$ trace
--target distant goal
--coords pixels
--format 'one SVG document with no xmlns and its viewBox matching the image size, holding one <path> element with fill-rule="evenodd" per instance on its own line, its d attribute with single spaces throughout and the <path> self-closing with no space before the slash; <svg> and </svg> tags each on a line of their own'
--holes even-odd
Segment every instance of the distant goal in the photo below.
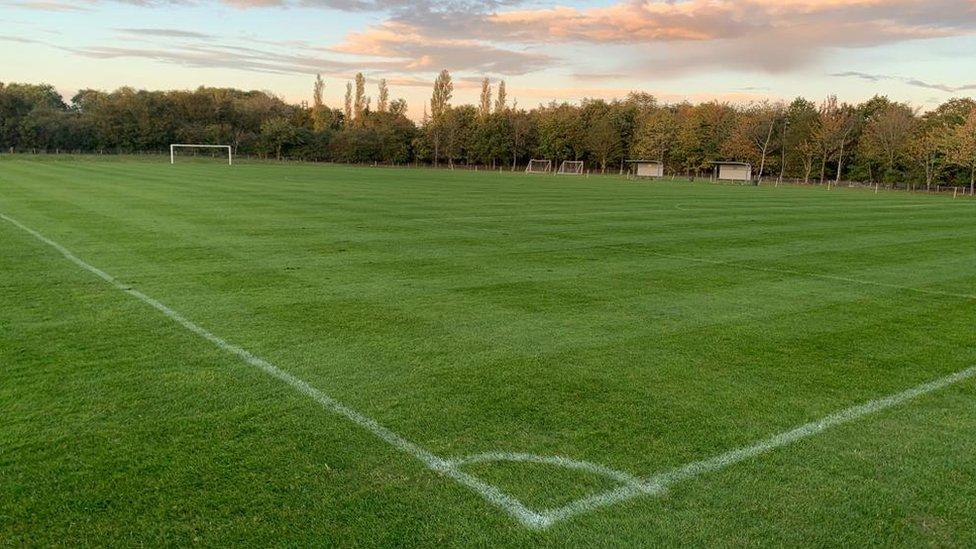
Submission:
<svg viewBox="0 0 976 549">
<path fill-rule="evenodd" d="M 565 175 L 583 175 L 584 161 L 567 161 L 562 162 L 556 174 Z"/>
<path fill-rule="evenodd" d="M 198 144 L 170 144 L 170 150 L 171 164 L 175 164 L 177 156 L 176 151 L 184 149 L 201 149 L 213 152 L 220 151 L 220 157 L 224 158 L 224 149 L 226 152 L 226 157 L 228 165 L 233 165 L 233 158 L 232 147 L 228 145 Z"/>
<path fill-rule="evenodd" d="M 525 171 L 525 172 L 531 174 L 546 174 L 551 172 L 552 168 L 552 160 L 545 160 L 531 159 Z"/>
</svg>

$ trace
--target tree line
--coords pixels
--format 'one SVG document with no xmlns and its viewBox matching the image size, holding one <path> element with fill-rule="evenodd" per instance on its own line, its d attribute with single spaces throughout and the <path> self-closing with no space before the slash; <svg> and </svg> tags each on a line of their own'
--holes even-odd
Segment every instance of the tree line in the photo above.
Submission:
<svg viewBox="0 0 976 549">
<path fill-rule="evenodd" d="M 852 181 L 891 183 L 914 187 L 976 184 L 976 101 L 968 98 L 950 99 L 927 113 L 880 95 L 858 104 L 845 103 L 832 96 L 818 103 L 800 97 L 788 103 L 763 101 L 741 106 L 718 101 L 666 104 L 645 93 L 633 92 L 622 100 L 585 99 L 579 104 L 554 102 L 527 109 L 509 102 L 504 80 L 495 89 L 486 77 L 477 105 L 453 105 L 454 83 L 446 69 L 435 78 L 431 99 L 419 124 L 406 117 L 407 105 L 403 99 L 392 99 L 386 80 L 377 82 L 375 104 L 362 73 L 346 85 L 343 107 L 334 109 L 323 102 L 325 83 L 319 75 L 312 86 L 312 103 L 290 104 L 267 92 L 203 87 L 190 91 L 146 91 L 124 87 L 111 92 L 84 89 L 66 102 L 51 85 L 0 84 L 0 146 L 2 150 L 128 153 L 166 150 L 174 142 L 228 144 L 238 153 L 268 158 L 359 163 L 458 165 L 518 169 L 532 158 L 585 161 L 588 167 L 603 172 L 623 170 L 627 159 L 662 160 L 667 173 L 696 177 L 709 173 L 713 160 L 750 162 L 757 177 L 798 179 L 805 182 Z"/>
</svg>

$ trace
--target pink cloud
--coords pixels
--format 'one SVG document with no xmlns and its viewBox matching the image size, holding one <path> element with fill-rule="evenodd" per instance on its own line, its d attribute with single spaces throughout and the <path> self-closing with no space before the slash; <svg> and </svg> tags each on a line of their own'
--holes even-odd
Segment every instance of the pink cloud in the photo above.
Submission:
<svg viewBox="0 0 976 549">
<path fill-rule="evenodd" d="M 533 42 L 572 41 L 631 44 L 667 41 L 700 41 L 747 38 L 757 34 L 775 34 L 804 43 L 817 39 L 824 45 L 866 45 L 921 38 L 938 37 L 971 33 L 976 19 L 976 9 L 972 0 L 936 0 L 929 2 L 906 0 L 691 0 L 683 2 L 659 1 L 627 1 L 603 7 L 584 9 L 562 7 L 498 12 L 487 17 L 488 28 L 494 36 L 505 36 Z"/>
<path fill-rule="evenodd" d="M 340 44 L 293 44 L 302 54 L 281 56 L 269 54 L 249 56 L 240 67 L 255 70 L 294 72 L 332 68 L 349 72 L 351 66 L 392 76 L 428 75 L 443 68 L 469 74 L 522 75 L 564 66 L 571 71 L 662 78 L 709 68 L 726 71 L 780 73 L 808 66 L 840 48 L 870 47 L 914 40 L 959 36 L 976 32 L 976 0 L 622 0 L 592 8 L 565 7 L 519 8 L 520 0 L 197 0 L 237 7 L 297 6 L 386 13 L 387 20 L 348 34 Z M 194 66 L 217 63 L 194 51 L 166 52 L 86 48 L 86 55 L 146 56 Z M 97 5 L 110 0 L 22 0 L 16 5 L 47 9 Z M 158 38 L 206 39 L 186 32 L 158 29 L 140 33 Z M 132 4 L 165 5 L 188 0 L 116 0 Z M 588 48 L 582 62 L 565 52 Z M 336 60 L 329 53 L 345 54 Z"/>
<path fill-rule="evenodd" d="M 429 72 L 444 69 L 500 74 L 523 74 L 551 66 L 556 61 L 548 55 L 518 51 L 497 47 L 484 40 L 463 39 L 429 36 L 422 27 L 398 21 L 388 21 L 359 32 L 349 33 L 344 41 L 330 49 L 337 52 L 367 57 L 376 57 L 401 60 L 403 72 Z"/>
<path fill-rule="evenodd" d="M 632 56 L 615 63 L 611 60 L 605 68 L 665 76 L 704 68 L 772 72 L 790 71 L 809 64 L 836 48 L 869 47 L 921 39 L 939 38 L 971 34 L 976 30 L 976 1 L 972 0 L 785 0 L 690 0 L 681 2 L 652 0 L 629 0 L 605 6 L 584 9 L 563 7 L 501 11 L 486 16 L 475 35 L 528 44 L 578 44 L 631 46 Z"/>
<path fill-rule="evenodd" d="M 627 0 L 594 8 L 554 7 L 526 9 L 499 9 L 458 18 L 431 17 L 429 13 L 398 13 L 384 23 L 350 34 L 337 51 L 403 59 L 410 70 L 445 67 L 515 75 L 557 65 L 551 56 L 524 53 L 513 48 L 560 44 L 629 47 L 630 53 L 609 55 L 602 70 L 664 76 L 706 68 L 740 71 L 784 72 L 808 65 L 835 48 L 869 47 L 907 41 L 972 34 L 976 28 L 976 0 L 732 0 Z"/>
</svg>

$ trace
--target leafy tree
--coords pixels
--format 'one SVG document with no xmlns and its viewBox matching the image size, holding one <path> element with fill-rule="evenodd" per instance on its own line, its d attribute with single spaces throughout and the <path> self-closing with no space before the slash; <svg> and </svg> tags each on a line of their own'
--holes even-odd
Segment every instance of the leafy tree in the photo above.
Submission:
<svg viewBox="0 0 976 549">
<path fill-rule="evenodd" d="M 520 160 L 524 159 L 527 152 L 535 147 L 534 141 L 537 136 L 536 131 L 538 127 L 536 116 L 524 110 L 517 109 L 517 104 L 505 112 L 511 132 L 511 150 L 512 162 L 511 167 L 512 171 L 516 170 Z"/>
<path fill-rule="evenodd" d="M 927 114 L 928 117 L 947 127 L 955 127 L 964 123 L 970 114 L 976 107 L 976 100 L 969 98 L 951 98 L 937 107 Z"/>
<path fill-rule="evenodd" d="M 323 96 L 325 85 L 323 80 L 320 74 L 316 74 L 316 79 L 313 88 L 313 108 L 319 108 L 324 106 Z"/>
<path fill-rule="evenodd" d="M 820 166 L 820 184 L 824 183 L 826 175 L 826 166 L 828 161 L 836 157 L 837 161 L 837 181 L 839 181 L 842 171 L 844 151 L 850 137 L 855 128 L 856 119 L 849 106 L 838 103 L 836 96 L 830 96 L 821 104 L 818 114 L 819 119 L 816 128 L 815 139 L 819 146 Z"/>
<path fill-rule="evenodd" d="M 506 84 L 504 80 L 501 80 L 499 83 L 497 94 L 495 102 L 495 113 L 501 113 L 506 111 L 508 107 L 507 104 L 507 97 Z"/>
<path fill-rule="evenodd" d="M 913 128 L 912 133 L 906 148 L 907 156 L 922 168 L 926 190 L 930 189 L 935 179 L 941 171 L 944 162 L 941 154 L 945 128 L 941 127 L 930 118 L 925 118 L 917 121 Z"/>
<path fill-rule="evenodd" d="M 461 161 L 466 164 L 471 160 L 470 156 L 472 139 L 477 123 L 478 116 L 477 109 L 470 105 L 463 105 L 456 107 L 452 107 L 443 112 L 441 118 L 441 125 L 443 133 L 443 152 L 449 164 L 453 169 L 455 161 Z"/>
<path fill-rule="evenodd" d="M 296 128 L 296 137 L 294 145 L 289 149 L 289 157 L 307 161 L 325 161 L 331 158 L 329 153 L 331 141 L 333 137 L 333 130 L 329 128 L 322 131 L 313 131 L 306 128 Z"/>
<path fill-rule="evenodd" d="M 752 105 L 737 116 L 735 127 L 729 139 L 722 148 L 726 155 L 732 158 L 748 160 L 759 168 L 755 176 L 760 179 L 764 176 L 768 154 L 773 141 L 775 131 L 782 123 L 784 107 L 780 104 L 772 104 L 767 101 Z"/>
<path fill-rule="evenodd" d="M 690 174 L 697 175 L 703 170 L 711 168 L 711 163 L 724 157 L 723 144 L 728 141 L 735 126 L 737 114 L 729 104 L 713 101 L 696 105 L 685 104 L 679 105 L 676 115 L 678 126 L 676 145 L 676 151 L 685 170 Z"/>
<path fill-rule="evenodd" d="M 353 116 L 356 123 L 362 125 L 364 113 L 367 108 L 367 99 L 365 95 L 365 76 L 361 73 L 357 73 L 355 77 L 355 95 L 353 107 L 354 111 Z"/>
<path fill-rule="evenodd" d="M 763 175 L 778 167 L 780 177 L 793 176 L 809 181 L 819 165 L 821 182 L 826 180 L 828 167 L 837 181 L 842 175 L 857 180 L 915 184 L 924 180 L 927 189 L 941 182 L 972 184 L 976 178 L 973 158 L 976 100 L 953 98 L 923 114 L 880 95 L 853 106 L 830 97 L 818 106 L 800 97 L 784 108 L 778 104 L 762 103 L 741 107 L 718 102 L 661 104 L 650 94 L 635 91 L 622 100 L 584 99 L 580 104 L 552 103 L 532 109 L 520 109 L 516 100 L 509 105 L 504 82 L 500 82 L 493 102 L 489 83 L 477 105 L 452 106 L 453 86 L 450 74 L 443 70 L 436 78 L 430 103 L 425 105 L 421 130 L 407 116 L 403 99 L 391 100 L 386 81 L 380 81 L 376 112 L 371 109 L 362 74 L 347 85 L 344 109 L 331 109 L 324 104 L 325 82 L 316 74 L 310 108 L 291 104 L 267 92 L 205 87 L 193 90 L 149 91 L 125 87 L 110 91 L 82 89 L 67 104 L 51 86 L 0 82 L 0 146 L 3 150 L 132 152 L 165 150 L 171 142 L 230 143 L 238 153 L 285 158 L 402 164 L 406 162 L 510 164 L 513 170 L 531 157 L 591 162 L 606 171 L 629 156 L 663 160 L 668 171 L 697 175 L 720 159 L 739 158 L 752 161 Z"/>
<path fill-rule="evenodd" d="M 912 143 L 913 156 L 917 162 L 923 162 L 928 186 L 938 180 L 957 182 L 961 175 L 964 179 L 968 174 L 960 174 L 965 168 L 949 161 L 947 149 L 952 140 L 952 136 L 958 127 L 966 122 L 969 113 L 976 109 L 976 101 L 969 98 L 952 98 L 922 116 L 921 127 L 915 132 L 916 138 Z M 929 150 L 934 146 L 935 150 Z"/>
<path fill-rule="evenodd" d="M 511 155 L 512 145 L 512 131 L 509 114 L 504 112 L 489 114 L 487 118 L 479 119 L 471 139 L 470 147 L 473 160 L 479 163 L 490 165 L 494 170 L 498 160 L 507 158 Z"/>
<path fill-rule="evenodd" d="M 403 115 L 405 118 L 408 106 L 406 100 L 401 98 L 391 102 L 389 108 L 389 112 L 395 115 Z"/>
<path fill-rule="evenodd" d="M 10 84 L 4 85 L 0 82 L 0 145 L 4 148 L 17 147 L 46 150 L 60 148 L 65 144 L 62 134 L 67 118 L 67 107 L 58 93 L 50 85 Z"/>
<path fill-rule="evenodd" d="M 796 175 L 802 175 L 804 183 L 808 183 L 819 151 L 817 140 L 820 120 L 817 108 L 812 102 L 802 98 L 797 98 L 787 107 L 781 135 L 781 172 L 784 176 L 789 173 Z M 800 169 L 791 169 L 797 165 Z"/>
<path fill-rule="evenodd" d="M 371 161 L 393 164 L 401 164 L 409 162 L 412 153 L 410 145 L 417 133 L 416 125 L 401 112 L 378 112 L 369 114 L 365 122 L 365 127 L 375 135 L 374 140 L 376 145 L 375 156 Z M 394 104 L 404 103 L 402 99 Z"/>
<path fill-rule="evenodd" d="M 976 195 L 976 107 L 969 112 L 963 123 L 956 126 L 954 130 L 946 136 L 946 147 L 948 160 L 951 164 L 968 169 L 970 193 Z"/>
<path fill-rule="evenodd" d="M 657 99 L 651 94 L 643 92 L 630 92 L 626 98 L 625 103 L 635 108 L 637 112 L 643 114 L 659 108 Z"/>
<path fill-rule="evenodd" d="M 441 71 L 435 80 L 433 92 L 430 104 L 431 110 L 431 118 L 435 121 L 443 115 L 446 110 L 450 108 L 450 102 L 452 98 L 454 89 L 452 79 L 450 74 L 446 69 Z"/>
<path fill-rule="evenodd" d="M 879 162 L 883 167 L 882 179 L 888 181 L 894 181 L 897 164 L 907 155 L 915 123 L 915 112 L 906 105 L 898 103 L 889 103 L 867 118 L 864 130 L 859 143 L 861 151 L 865 158 Z"/>
<path fill-rule="evenodd" d="M 373 162 L 379 155 L 379 146 L 377 133 L 359 125 L 346 127 L 335 135 L 330 144 L 330 151 L 334 160 L 349 163 L 364 163 Z"/>
<path fill-rule="evenodd" d="M 624 138 L 622 134 L 623 120 L 620 103 L 609 104 L 602 100 L 591 100 L 584 103 L 580 117 L 584 131 L 580 128 L 577 129 L 582 137 L 585 151 L 600 167 L 601 173 L 605 173 L 608 165 L 620 158 L 624 150 Z"/>
<path fill-rule="evenodd" d="M 564 160 L 579 160 L 585 153 L 586 148 L 584 142 L 585 131 L 577 108 L 567 103 L 558 104 L 554 102 L 545 107 L 540 107 L 536 113 L 538 140 L 535 156 L 553 160 L 557 165 Z"/>
<path fill-rule="evenodd" d="M 431 110 L 430 120 L 424 122 L 427 136 L 432 146 L 434 164 L 437 165 L 441 157 L 441 149 L 443 144 L 448 138 L 447 134 L 450 130 L 445 123 L 444 119 L 445 115 L 450 109 L 450 102 L 453 95 L 453 84 L 450 73 L 446 69 L 441 71 L 435 80 L 430 106 Z"/>
<path fill-rule="evenodd" d="M 385 78 L 380 80 L 378 85 L 379 91 L 377 105 L 377 111 L 381 113 L 387 112 L 389 105 L 389 90 L 387 85 L 387 81 Z"/>
<path fill-rule="evenodd" d="M 668 108 L 654 108 L 650 110 L 646 110 L 639 115 L 630 153 L 635 159 L 654 160 L 666 162 L 670 156 L 676 140 L 677 125 L 673 111 Z"/>
<path fill-rule="evenodd" d="M 491 113 L 492 97 L 492 91 L 489 79 L 487 77 L 482 80 L 482 84 L 478 114 L 482 120 L 486 120 Z"/>
<path fill-rule="evenodd" d="M 316 78 L 313 89 L 313 104 L 311 112 L 312 128 L 315 132 L 322 132 L 335 127 L 338 118 L 332 110 L 325 105 L 323 99 L 325 84 L 320 75 L 316 75 Z"/>
<path fill-rule="evenodd" d="M 298 129 L 287 119 L 283 117 L 275 117 L 264 121 L 261 126 L 261 136 L 274 152 L 277 160 L 281 160 L 283 151 L 286 147 L 300 142 L 299 138 L 300 136 Z"/>
<path fill-rule="evenodd" d="M 353 108 L 353 92 L 352 83 L 347 82 L 344 100 L 344 108 L 343 112 L 344 116 L 344 122 L 346 126 L 352 125 L 354 119 Z"/>
</svg>

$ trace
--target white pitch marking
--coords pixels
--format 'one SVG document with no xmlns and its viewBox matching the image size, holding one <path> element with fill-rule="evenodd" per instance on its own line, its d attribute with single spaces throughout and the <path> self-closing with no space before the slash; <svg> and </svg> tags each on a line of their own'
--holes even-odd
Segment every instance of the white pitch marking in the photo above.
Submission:
<svg viewBox="0 0 976 549">
<path fill-rule="evenodd" d="M 638 487 L 628 485 L 573 502 L 563 507 L 542 512 L 546 525 L 597 509 L 604 506 L 625 501 L 642 494 L 659 494 L 675 483 L 711 472 L 717 471 L 821 433 L 826 430 L 893 407 L 976 376 L 976 366 L 969 368 L 898 393 L 866 402 L 829 415 L 817 420 L 778 434 L 749 446 L 735 449 L 713 457 L 698 461 L 643 479 Z"/>
<path fill-rule="evenodd" d="M 543 464 L 583 471 L 603 476 L 633 487 L 639 490 L 643 489 L 642 481 L 633 475 L 601 465 L 590 462 L 558 456 L 543 456 L 526 453 L 488 452 L 450 460 L 451 465 L 457 467 L 481 463 L 500 462 L 504 461 Z"/>
<path fill-rule="evenodd" d="M 212 343 L 220 349 L 236 356 L 248 364 L 285 383 L 297 391 L 313 399 L 327 409 L 345 417 L 395 448 L 414 457 L 429 469 L 453 479 L 476 493 L 489 502 L 504 510 L 525 526 L 536 528 L 544 522 L 541 516 L 499 489 L 457 469 L 450 462 L 439 457 L 428 450 L 394 432 L 371 418 L 341 403 L 297 377 L 240 347 L 230 343 L 186 318 L 164 304 L 121 282 L 104 271 L 82 260 L 65 247 L 1 212 L 1 218 L 55 249 L 67 259 L 83 269 L 94 274 L 117 289 L 149 305 L 189 331 Z"/>
</svg>

